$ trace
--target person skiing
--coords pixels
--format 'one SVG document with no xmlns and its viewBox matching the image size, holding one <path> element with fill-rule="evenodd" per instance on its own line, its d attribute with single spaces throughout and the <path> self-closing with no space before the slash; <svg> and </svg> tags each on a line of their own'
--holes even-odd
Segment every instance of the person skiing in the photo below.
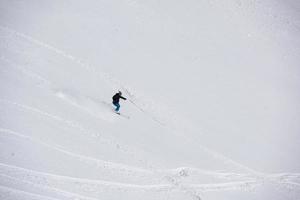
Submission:
<svg viewBox="0 0 300 200">
<path fill-rule="evenodd" d="M 112 102 L 114 106 L 116 106 L 115 110 L 117 114 L 121 114 L 119 112 L 120 106 L 119 102 L 120 98 L 124 100 L 126 100 L 126 98 L 122 96 L 122 92 L 120 91 L 117 93 L 112 97 L 113 101 L 114 102 Z"/>
</svg>

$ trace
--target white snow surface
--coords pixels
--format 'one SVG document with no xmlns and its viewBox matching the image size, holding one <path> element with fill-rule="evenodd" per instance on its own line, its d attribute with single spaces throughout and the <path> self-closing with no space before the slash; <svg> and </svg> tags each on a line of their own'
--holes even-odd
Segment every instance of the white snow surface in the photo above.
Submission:
<svg viewBox="0 0 300 200">
<path fill-rule="evenodd" d="M 226 0 L 222 1 L 210 0 L 160 0 L 89 0 L 85 1 L 55 0 L 0 0 L 0 200 L 141 200 L 268 200 L 300 200 L 300 194 L 300 47 L 300 3 L 296 0 Z M 128 100 L 121 102 L 121 116 L 114 114 L 111 98 L 119 89 Z"/>
</svg>

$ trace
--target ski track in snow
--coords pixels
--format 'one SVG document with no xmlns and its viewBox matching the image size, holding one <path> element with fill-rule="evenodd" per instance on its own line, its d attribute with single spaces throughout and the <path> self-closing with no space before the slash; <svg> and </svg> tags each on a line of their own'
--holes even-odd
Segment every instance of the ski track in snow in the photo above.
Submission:
<svg viewBox="0 0 300 200">
<path fill-rule="evenodd" d="M 5 187 L 10 188 L 16 189 L 17 188 L 21 188 L 23 192 L 26 188 L 27 191 L 32 191 L 35 195 L 37 192 L 35 191 L 39 191 L 38 194 L 46 194 L 44 193 L 50 194 L 47 196 L 49 196 L 60 199 L 66 199 L 87 200 L 96 200 L 95 198 L 91 198 L 76 194 L 62 190 L 51 187 L 48 187 L 44 185 L 38 184 L 33 183 L 19 178 L 15 178 L 10 176 L 4 175 L 0 175 L 1 179 L 0 183 Z"/>
<path fill-rule="evenodd" d="M 10 33 L 16 36 L 27 40 L 39 46 L 41 46 L 49 50 L 54 52 L 59 55 L 64 57 L 76 63 L 80 66 L 86 69 L 95 73 L 99 74 L 100 78 L 105 81 L 109 83 L 111 84 L 109 85 L 114 85 L 118 86 L 112 88 L 124 88 L 129 95 L 129 96 L 134 97 L 138 95 L 133 94 L 132 90 L 123 86 L 120 82 L 114 79 L 109 75 L 103 72 L 99 73 L 98 71 L 94 70 L 94 68 L 80 59 L 77 58 L 63 51 L 48 44 L 35 39 L 29 36 L 11 29 L 7 27 L 3 26 L 0 25 L 0 29 L 1 29 Z M 261 173 L 254 171 L 256 170 L 251 169 L 224 156 L 205 147 L 201 145 L 199 145 L 200 148 L 214 157 L 221 160 L 225 163 L 231 163 L 236 166 L 251 173 L 258 175 L 262 174 Z M 140 106 L 136 105 L 140 110 L 144 111 L 144 109 L 141 109 Z M 162 121 L 161 124 L 163 124 Z"/>
<path fill-rule="evenodd" d="M 58 199 L 52 198 L 47 196 L 35 194 L 35 193 L 26 192 L 21 190 L 19 190 L 12 188 L 1 186 L 0 187 L 0 197 L 3 197 L 3 199 L 8 200 L 44 200 L 60 200 Z"/>
<path fill-rule="evenodd" d="M 202 173 L 206 173 L 221 178 L 247 178 L 247 175 L 238 174 L 230 173 L 222 173 L 206 171 L 202 171 L 198 169 L 179 168 L 179 169 L 156 171 L 156 172 L 149 170 L 127 166 L 119 164 L 103 161 L 88 157 L 72 153 L 62 149 L 54 146 L 54 145 L 45 143 L 31 138 L 7 129 L 2 129 L 1 127 L 0 131 L 9 134 L 28 140 L 39 143 L 49 148 L 51 148 L 73 157 L 78 158 L 82 162 L 93 163 L 97 165 L 98 167 L 102 167 L 113 171 L 113 173 L 119 173 L 124 174 L 127 176 L 133 176 L 150 178 L 158 174 L 163 175 L 173 184 L 165 185 L 141 185 L 118 183 L 103 181 L 92 181 L 90 180 L 66 177 L 65 178 L 69 180 L 74 180 L 73 182 L 79 180 L 85 184 L 93 182 L 98 184 L 100 188 L 104 185 L 116 188 L 144 189 L 153 190 L 153 189 L 162 190 L 164 189 L 169 190 L 176 185 L 179 189 L 188 193 L 192 190 L 204 192 L 212 191 L 229 190 L 234 190 L 238 189 L 243 190 L 249 190 L 263 184 L 263 182 L 259 180 L 235 181 L 226 183 L 214 184 L 195 184 L 181 185 L 179 181 L 175 177 L 176 174 L 180 177 L 183 176 L 193 170 Z M 280 179 L 282 184 L 286 184 L 291 183 L 283 180 L 300 179 L 300 174 L 276 174 L 269 177 L 276 179 Z M 10 167 L 14 168 L 15 171 L 22 170 L 26 176 L 24 177 L 28 177 L 28 173 L 38 179 L 43 179 L 42 175 L 47 173 L 42 173 L 2 164 L 2 167 L 6 169 Z M 47 176 L 64 177 L 51 174 L 47 174 Z M 10 174 L 4 170 L 3 175 Z M 25 182 L 26 181 L 32 182 L 26 178 L 25 178 Z M 165 174 L 171 174 L 167 176 Z M 36 181 L 39 183 L 41 181 Z M 85 187 L 90 187 L 86 185 Z"/>
<path fill-rule="evenodd" d="M 183 186 L 178 184 L 175 180 L 171 180 L 175 182 L 171 184 L 141 185 L 121 183 L 105 181 L 84 179 L 62 176 L 51 174 L 44 173 L 26 169 L 6 164 L 0 163 L 0 174 L 5 177 L 23 182 L 27 184 L 31 185 L 35 187 L 41 187 L 65 193 L 69 195 L 77 195 L 92 198 L 98 198 L 97 195 L 101 195 L 103 191 L 107 191 L 109 190 L 113 191 L 126 192 L 148 192 L 150 191 L 162 193 L 166 193 L 177 189 L 183 191 L 187 192 L 192 192 L 196 191 L 200 193 L 217 191 L 236 190 L 250 191 L 263 184 L 262 182 L 252 181 L 240 181 L 224 183 L 208 184 L 187 184 Z M 76 188 L 76 194 L 68 191 L 73 189 Z M 89 196 L 90 193 L 96 196 Z M 5 179 L 2 179 L 1 183 Z"/>
<path fill-rule="evenodd" d="M 122 145 L 117 142 L 116 142 L 111 139 L 104 138 L 101 133 L 99 133 L 92 131 L 87 128 L 85 128 L 81 125 L 75 122 L 68 120 L 56 115 L 48 113 L 48 112 L 40 110 L 41 109 L 36 108 L 26 105 L 4 99 L 0 99 L 0 103 L 5 104 L 9 104 L 15 106 L 24 110 L 32 112 L 46 117 L 59 122 L 63 123 L 72 128 L 74 128 L 78 130 L 83 133 L 83 134 L 91 137 L 96 139 L 100 142 L 104 144 L 107 144 L 116 148 L 117 149 L 134 157 L 136 157 L 136 156 L 133 150 L 132 152 L 129 147 Z"/>
<path fill-rule="evenodd" d="M 55 91 L 55 96 L 78 108 L 83 111 L 96 118 L 99 118 L 105 121 L 112 122 L 114 122 L 115 118 L 112 113 L 111 110 L 113 109 L 108 109 L 104 103 L 103 104 L 103 109 L 99 110 L 99 112 L 96 111 L 96 112 L 87 106 L 81 104 L 80 101 L 81 100 L 88 104 L 88 103 L 95 104 L 95 102 L 91 101 L 91 99 L 87 97 L 82 97 L 74 96 L 62 90 L 59 90 Z M 98 106 L 95 107 L 98 108 Z"/>
<path fill-rule="evenodd" d="M 43 85 L 47 85 L 47 86 L 51 84 L 50 81 L 35 73 L 25 69 L 22 67 L 16 64 L 9 59 L 7 59 L 3 54 L 2 56 L 1 54 L 0 59 L 8 63 L 11 67 L 16 69 L 20 71 L 22 73 L 32 78 L 37 80 L 43 84 Z"/>
<path fill-rule="evenodd" d="M 119 172 L 123 173 L 127 175 L 136 175 L 143 176 L 148 175 L 152 172 L 150 171 L 145 169 L 134 167 L 129 166 L 122 164 L 105 161 L 86 156 L 81 155 L 79 154 L 73 153 L 64 149 L 63 148 L 53 144 L 49 144 L 22 134 L 16 132 L 8 129 L 4 129 L 0 127 L 0 131 L 2 134 L 4 133 L 16 136 L 23 139 L 28 140 L 34 143 L 38 143 L 47 148 L 49 148 L 72 157 L 74 157 L 83 162 L 94 165 L 100 168 L 106 169 L 108 168 L 115 173 Z"/>
<path fill-rule="evenodd" d="M 159 174 L 163 177 L 166 176 L 173 176 L 184 177 L 193 172 L 197 174 L 203 174 L 213 176 L 217 178 L 228 179 L 249 180 L 254 178 L 246 174 L 240 174 L 210 171 L 192 168 L 183 168 L 185 167 L 175 169 L 163 170 L 154 170 L 139 168 L 117 163 L 105 161 L 71 152 L 64 149 L 53 144 L 49 144 L 22 134 L 16 132 L 9 129 L 5 129 L 0 127 L 0 135 L 12 135 L 16 137 L 23 138 L 21 139 L 32 141 L 30 142 L 41 144 L 41 145 L 59 152 L 66 155 L 76 158 L 80 161 L 89 164 L 94 165 L 100 168 L 107 169 L 115 173 L 119 173 L 127 176 L 146 177 L 150 178 L 152 176 Z"/>
<path fill-rule="evenodd" d="M 60 176 L 32 171 L 18 167 L 0 164 L 1 172 L 2 176 L 6 176 L 18 180 L 24 181 L 33 185 L 35 184 L 42 187 L 39 181 L 34 179 L 42 179 L 48 181 L 54 185 L 44 184 L 48 189 L 53 190 L 60 191 L 59 182 L 63 180 L 72 184 L 81 183 L 81 189 L 88 187 L 89 191 L 95 188 L 102 189 L 105 187 L 111 187 L 131 189 L 154 190 L 169 190 L 174 187 L 192 197 L 200 200 L 201 192 L 212 191 L 240 189 L 244 189 L 250 186 L 257 186 L 267 182 L 271 182 L 277 184 L 286 188 L 299 189 L 300 174 L 285 173 L 277 174 L 267 174 L 256 171 L 235 161 L 205 147 L 200 145 L 199 148 L 226 164 L 231 164 L 249 173 L 249 174 L 220 173 L 205 171 L 213 176 L 230 178 L 243 177 L 247 177 L 253 180 L 215 184 L 182 184 L 176 179 L 177 173 L 174 174 L 174 171 L 191 170 L 197 171 L 200 173 L 206 173 L 202 170 L 185 168 L 168 170 L 148 170 L 100 160 L 86 156 L 79 155 L 68 151 L 60 147 L 37 140 L 5 128 L 1 128 L 0 131 L 20 137 L 43 145 L 49 148 L 59 151 L 64 154 L 74 157 L 82 161 L 95 164 L 97 166 L 105 166 L 112 170 L 116 170 L 120 172 L 125 172 L 135 176 L 170 174 L 165 176 L 170 184 L 160 185 L 137 185 L 99 181 L 86 180 Z M 96 73 L 104 81 L 112 85 L 112 89 L 123 88 L 129 96 L 141 103 L 134 105 L 143 112 L 161 125 L 166 127 L 176 132 L 178 130 L 157 118 L 150 112 L 140 108 L 146 102 L 153 102 L 142 99 L 132 92 L 133 91 L 113 78 L 108 74 L 95 70 L 92 66 L 73 56 L 48 44 L 35 39 L 29 36 L 6 27 L 0 26 L 1 29 L 15 36 L 26 40 L 32 43 L 45 48 L 76 63 L 87 70 Z M 30 106 L 21 104 L 4 99 L 0 99 L 0 103 L 7 103 L 18 107 L 47 117 L 65 124 L 93 137 L 99 138 L 103 142 L 111 145 L 120 147 L 119 144 L 111 140 L 105 139 L 98 133 L 88 130 L 77 123 L 60 117 Z M 2 186 L 0 186 L 0 190 L 4 193 L 11 193 L 16 196 L 29 196 L 33 199 L 55 199 Z M 30 71 L 17 67 L 20 71 L 29 76 L 40 81 L 47 86 L 52 84 L 50 81 Z M 69 99 L 62 96 L 60 92 L 54 95 L 84 110 L 87 109 L 75 103 Z M 75 194 L 74 198 L 85 199 L 93 199 L 88 198 Z M 15 64 L 1 55 L 0 59 L 4 60 L 12 64 Z M 129 151 L 126 147 L 122 147 L 123 151 Z M 150 110 L 153 105 L 149 104 Z"/>
<path fill-rule="evenodd" d="M 33 72 L 27 69 L 25 69 L 15 63 L 2 55 L 0 58 L 2 60 L 9 64 L 12 68 L 13 69 L 17 70 L 27 76 L 38 81 L 39 85 L 37 86 L 50 90 L 55 97 L 59 98 L 64 101 L 92 116 L 109 122 L 113 122 L 115 118 L 114 116 L 107 107 L 104 103 L 105 102 L 97 102 L 94 100 L 90 99 L 90 98 L 77 95 L 78 96 L 73 96 L 67 92 L 63 90 L 55 89 L 55 84 L 54 84 L 49 80 L 45 78 L 40 75 Z M 95 104 L 103 103 L 102 110 L 99 110 L 103 112 L 97 112 L 93 111 L 86 106 L 80 104 L 80 99 L 81 101 L 83 100 L 88 101 L 84 103 L 91 103 L 95 105 L 98 110 L 101 106 Z"/>
<path fill-rule="evenodd" d="M 100 191 L 102 187 L 107 187 L 114 190 L 122 189 L 127 190 L 145 190 L 166 191 L 170 190 L 176 187 L 172 184 L 165 184 L 143 185 L 133 184 L 113 182 L 98 180 L 93 180 L 85 179 L 63 176 L 52 174 L 45 173 L 14 166 L 0 163 L 0 173 L 5 176 L 12 178 L 18 179 L 32 183 L 46 186 L 52 188 L 57 188 L 64 187 L 69 184 L 74 186 L 79 185 L 81 186 L 78 189 L 86 187 L 97 187 Z M 211 184 L 187 184 L 183 187 L 190 188 L 201 190 L 202 192 L 209 191 L 232 190 L 241 189 L 246 189 L 251 186 L 255 186 L 261 184 L 256 181 L 234 181 L 236 182 L 231 182 Z"/>
</svg>

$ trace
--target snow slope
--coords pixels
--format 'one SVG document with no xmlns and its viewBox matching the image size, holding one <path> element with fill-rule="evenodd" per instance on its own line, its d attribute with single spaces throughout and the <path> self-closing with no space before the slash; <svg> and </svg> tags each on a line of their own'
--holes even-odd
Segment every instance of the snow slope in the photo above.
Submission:
<svg viewBox="0 0 300 200">
<path fill-rule="evenodd" d="M 299 85 L 299 3 L 295 1 L 192 1 L 139 1 L 135 0 L 89 1 L 2 1 L 0 3 L 0 112 L 0 199 L 149 199 L 153 200 L 168 199 L 250 199 L 300 199 L 300 186 Z M 128 100 L 121 102 L 121 116 L 114 114 L 110 96 L 121 89 Z"/>
</svg>

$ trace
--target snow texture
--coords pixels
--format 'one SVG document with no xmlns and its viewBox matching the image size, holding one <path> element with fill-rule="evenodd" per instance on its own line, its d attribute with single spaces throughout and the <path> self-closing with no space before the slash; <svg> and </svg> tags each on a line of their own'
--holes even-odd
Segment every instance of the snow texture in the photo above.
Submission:
<svg viewBox="0 0 300 200">
<path fill-rule="evenodd" d="M 222 200 L 226 199 L 237 200 L 298 200 L 300 196 L 300 91 L 299 67 L 300 39 L 300 3 L 295 0 L 256 0 L 194 1 L 118 0 L 104 1 L 92 0 L 86 1 L 48 0 L 42 1 L 0 0 L 0 190 L 0 199 L 11 200 L 130 200 Z M 121 115 L 115 115 L 110 99 L 120 89 L 127 100 L 121 100 Z"/>
</svg>

